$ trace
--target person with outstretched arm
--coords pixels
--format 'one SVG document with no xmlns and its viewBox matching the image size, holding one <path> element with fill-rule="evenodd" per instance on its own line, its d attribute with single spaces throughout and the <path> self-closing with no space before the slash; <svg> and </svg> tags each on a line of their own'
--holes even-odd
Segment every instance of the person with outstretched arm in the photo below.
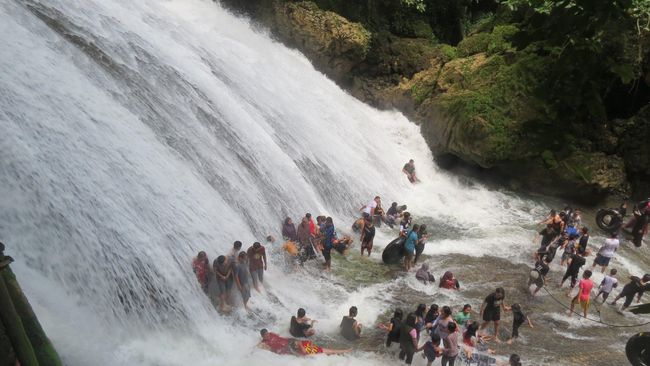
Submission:
<svg viewBox="0 0 650 366">
<path fill-rule="evenodd" d="M 504 301 L 505 295 L 505 290 L 499 286 L 494 292 L 487 296 L 481 306 L 481 316 L 483 320 L 480 329 L 482 332 L 492 321 L 494 325 L 494 338 L 496 342 L 501 342 L 498 335 L 500 316 L 501 318 L 501 310 L 505 311 L 509 311 L 510 307 L 505 305 Z"/>
</svg>

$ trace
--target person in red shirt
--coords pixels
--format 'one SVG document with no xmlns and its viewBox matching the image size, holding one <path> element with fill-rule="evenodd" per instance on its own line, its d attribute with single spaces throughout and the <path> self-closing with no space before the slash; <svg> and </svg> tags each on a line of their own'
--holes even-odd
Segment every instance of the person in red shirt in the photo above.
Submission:
<svg viewBox="0 0 650 366">
<path fill-rule="evenodd" d="M 312 217 L 310 213 L 306 213 L 305 217 L 306 217 L 309 224 L 309 231 L 312 238 L 315 237 L 316 233 L 316 228 L 315 224 L 312 219 Z"/>
<path fill-rule="evenodd" d="M 205 293 L 207 293 L 208 283 L 209 265 L 209 261 L 207 255 L 204 251 L 200 251 L 197 256 L 193 259 L 192 264 L 193 273 L 194 272 L 201 287 Z"/>
<path fill-rule="evenodd" d="M 594 286 L 593 282 L 590 278 L 592 274 L 591 270 L 586 270 L 583 274 L 583 279 L 580 280 L 579 285 L 579 293 L 573 299 L 571 303 L 570 312 L 569 316 L 571 317 L 573 314 L 575 305 L 579 302 L 583 310 L 583 315 L 586 319 L 590 301 L 590 295 L 591 291 Z"/>
<path fill-rule="evenodd" d="M 266 329 L 262 329 L 260 333 L 262 340 L 258 345 L 259 348 L 265 349 L 278 354 L 293 354 L 297 356 L 309 356 L 318 354 L 333 355 L 346 353 L 351 351 L 351 349 L 337 350 L 339 349 L 329 349 L 320 347 L 308 340 L 301 340 L 286 338 L 282 337 L 275 333 L 270 332 Z"/>
<path fill-rule="evenodd" d="M 256 291 L 261 292 L 260 288 L 263 284 L 263 275 L 265 270 L 267 270 L 267 259 L 265 251 L 265 247 L 260 244 L 259 242 L 255 242 L 247 251 L 247 255 L 249 263 L 249 270 L 253 281 L 253 285 Z"/>
</svg>

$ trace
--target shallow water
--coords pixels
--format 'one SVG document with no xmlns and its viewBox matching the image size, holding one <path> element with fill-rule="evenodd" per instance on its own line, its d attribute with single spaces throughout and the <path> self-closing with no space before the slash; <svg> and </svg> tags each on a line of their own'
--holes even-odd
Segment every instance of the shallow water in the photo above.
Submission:
<svg viewBox="0 0 650 366">
<path fill-rule="evenodd" d="M 84 2 L 48 0 L 0 2 L 0 31 L 11 36 L 0 39 L 0 152 L 0 237 L 17 262 L 13 265 L 47 332 L 68 365 L 198 365 L 305 364 L 304 360 L 270 354 L 254 348 L 260 326 L 285 334 L 289 316 L 300 306 L 318 321 L 319 342 L 342 346 L 336 331 L 341 317 L 353 303 L 360 308 L 359 320 L 368 326 L 368 334 L 353 354 L 337 357 L 315 357 L 310 364 L 396 364 L 382 347 L 382 334 L 373 328 L 397 306 L 407 308 L 420 302 L 459 305 L 469 302 L 475 306 L 496 286 L 506 287 L 509 301 L 520 301 L 532 314 L 536 329 L 522 329 L 522 344 L 495 347 L 501 357 L 518 351 L 529 364 L 611 365 L 623 363 L 622 343 L 631 331 L 567 319 L 547 295 L 529 301 L 523 294 L 536 222 L 558 201 L 491 189 L 439 171 L 417 127 L 397 112 L 379 112 L 355 100 L 314 69 L 303 56 L 252 30 L 246 20 L 233 17 L 213 2 L 200 0 Z M 281 268 L 282 258 L 275 257 L 267 275 L 267 295 L 252 294 L 252 316 L 238 309 L 230 317 L 217 314 L 197 286 L 188 262 L 202 248 L 213 258 L 239 239 L 247 245 L 271 233 L 278 237 L 279 224 L 286 214 L 296 217 L 307 211 L 333 216 L 342 233 L 351 224 L 359 206 L 378 193 L 388 202 L 406 203 L 419 222 L 426 223 L 433 235 L 425 251 L 437 277 L 450 268 L 461 279 L 462 292 L 441 292 L 380 263 L 381 249 L 395 234 L 384 227 L 378 234 L 372 258 L 359 258 L 355 248 L 347 259 L 335 258 L 333 274 L 323 276 L 315 264 L 289 275 Z M 623 248 L 612 266 L 638 274 L 648 267 L 647 249 Z M 422 184 L 410 185 L 399 171 L 407 158 L 415 158 Z M 603 320 L 628 324 L 645 319 L 604 309 Z M 562 275 L 556 266 L 552 278 Z"/>
</svg>

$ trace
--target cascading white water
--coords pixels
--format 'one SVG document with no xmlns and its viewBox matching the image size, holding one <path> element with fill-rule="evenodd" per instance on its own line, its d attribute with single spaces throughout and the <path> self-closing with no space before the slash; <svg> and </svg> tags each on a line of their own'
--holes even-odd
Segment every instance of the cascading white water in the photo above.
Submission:
<svg viewBox="0 0 650 366">
<path fill-rule="evenodd" d="M 253 31 L 247 21 L 232 16 L 210 0 L 137 1 L 24 1 L 2 1 L 0 10 L 0 69 L 0 239 L 10 245 L 8 252 L 18 259 L 14 266 L 52 340 L 68 365 L 205 365 L 298 364 L 302 361 L 253 350 L 260 325 L 282 332 L 289 314 L 301 305 L 308 308 L 324 330 L 334 332 L 341 315 L 352 302 L 363 308 L 359 320 L 371 324 L 382 310 L 384 283 L 351 292 L 322 278 L 285 274 L 271 267 L 267 280 L 272 297 L 254 294 L 251 302 L 258 320 L 239 314 L 224 318 L 216 313 L 198 287 L 188 264 L 198 250 L 205 249 L 211 258 L 228 250 L 235 239 L 247 245 L 270 234 L 277 235 L 281 220 L 287 215 L 298 217 L 307 212 L 330 215 L 346 229 L 358 207 L 379 193 L 387 201 L 407 202 L 412 213 L 453 222 L 460 235 L 440 239 L 427 249 L 431 254 L 462 253 L 478 256 L 502 247 L 504 256 L 522 257 L 521 241 L 531 233 L 521 227 L 545 210 L 514 196 L 464 184 L 438 170 L 418 128 L 398 113 L 376 111 L 346 94 L 316 70 L 300 55 Z M 362 351 L 344 357 L 316 358 L 313 363 L 368 365 L 392 362 Z M 423 183 L 413 187 L 400 172 L 404 161 L 414 157 Z M 383 231 L 378 237 L 387 242 L 390 234 Z M 370 260 L 379 261 L 379 252 Z"/>
</svg>

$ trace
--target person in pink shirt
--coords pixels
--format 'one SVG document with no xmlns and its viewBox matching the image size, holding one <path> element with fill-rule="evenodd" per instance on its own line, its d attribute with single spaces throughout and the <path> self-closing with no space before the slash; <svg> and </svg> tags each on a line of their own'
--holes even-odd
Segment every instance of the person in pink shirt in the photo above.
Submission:
<svg viewBox="0 0 650 366">
<path fill-rule="evenodd" d="M 590 301 L 590 297 L 591 291 L 594 286 L 593 281 L 589 278 L 592 276 L 592 272 L 590 270 L 586 270 L 583 274 L 583 278 L 579 281 L 579 293 L 573 299 L 571 303 L 570 312 L 569 316 L 571 317 L 573 314 L 575 305 L 579 302 L 583 310 L 583 315 L 586 319 Z"/>
</svg>

